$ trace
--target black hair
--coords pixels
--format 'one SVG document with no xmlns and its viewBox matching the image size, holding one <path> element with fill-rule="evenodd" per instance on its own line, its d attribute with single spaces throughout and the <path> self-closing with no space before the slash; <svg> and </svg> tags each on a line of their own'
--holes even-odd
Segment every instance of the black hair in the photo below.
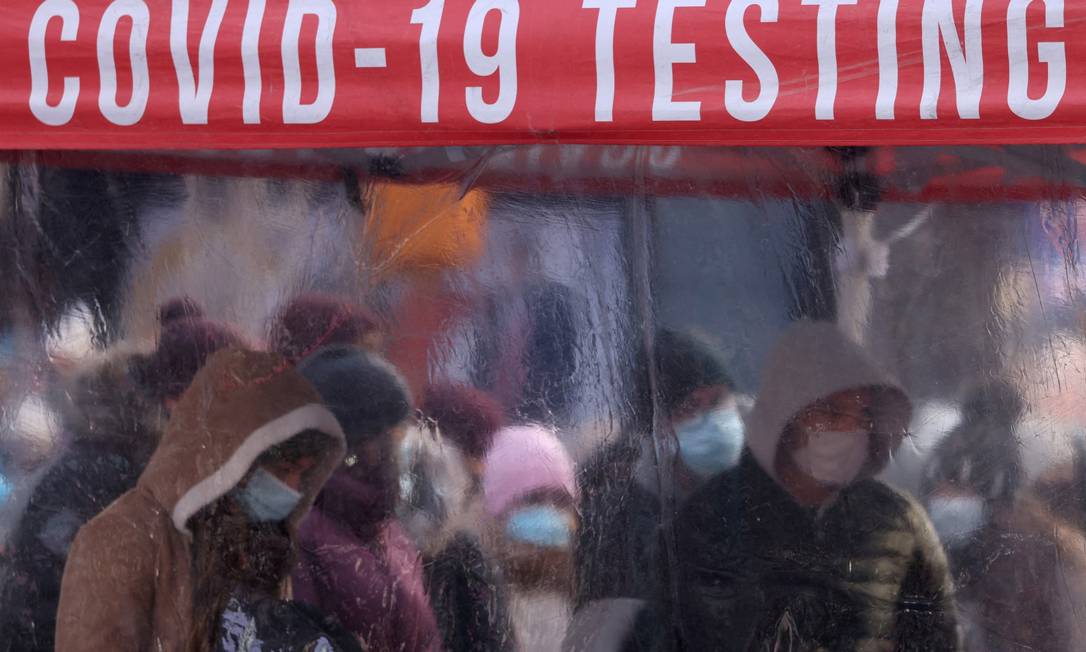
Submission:
<svg viewBox="0 0 1086 652">
<path fill-rule="evenodd" d="M 684 333 L 662 328 L 655 336 L 655 351 L 660 393 L 665 407 L 670 411 L 675 409 L 696 389 L 712 386 L 724 386 L 731 392 L 736 385 L 727 371 L 724 358 L 716 347 L 704 337 L 691 333 Z"/>
<path fill-rule="evenodd" d="M 291 462 L 307 458 L 317 457 L 329 448 L 329 435 L 317 430 L 310 429 L 301 432 L 287 440 L 265 451 L 254 463 L 254 467 L 269 463 L 284 462 Z"/>
<path fill-rule="evenodd" d="M 287 524 L 283 522 L 254 523 L 247 518 L 231 496 L 227 494 L 199 512 L 189 521 L 192 534 L 192 621 L 187 648 L 187 652 L 209 652 L 214 651 L 221 617 L 228 601 L 235 591 L 241 590 L 275 596 L 293 566 L 294 558 L 293 544 Z"/>
</svg>

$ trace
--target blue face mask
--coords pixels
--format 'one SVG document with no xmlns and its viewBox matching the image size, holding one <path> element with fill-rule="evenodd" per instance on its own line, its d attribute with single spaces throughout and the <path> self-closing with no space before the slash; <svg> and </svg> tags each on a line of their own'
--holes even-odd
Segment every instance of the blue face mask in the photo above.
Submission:
<svg viewBox="0 0 1086 652">
<path fill-rule="evenodd" d="M 6 476 L 6 475 L 0 472 L 0 504 L 6 503 L 11 496 L 14 490 L 12 485 Z"/>
<path fill-rule="evenodd" d="M 685 465 L 700 477 L 707 478 L 733 468 L 738 462 L 744 444 L 744 424 L 737 410 L 733 408 L 719 408 L 681 425 L 676 430 L 679 446 L 679 454 Z"/>
<path fill-rule="evenodd" d="M 568 515 L 556 507 L 548 505 L 522 507 L 513 512 L 507 521 L 505 531 L 511 539 L 540 547 L 559 548 L 567 548 L 571 545 L 572 529 Z"/>
<path fill-rule="evenodd" d="M 235 493 L 236 497 L 246 513 L 254 522 L 272 522 L 284 520 L 292 513 L 302 498 L 302 494 L 284 483 L 273 474 L 262 468 L 256 468 L 246 486 L 238 488 Z"/>
</svg>

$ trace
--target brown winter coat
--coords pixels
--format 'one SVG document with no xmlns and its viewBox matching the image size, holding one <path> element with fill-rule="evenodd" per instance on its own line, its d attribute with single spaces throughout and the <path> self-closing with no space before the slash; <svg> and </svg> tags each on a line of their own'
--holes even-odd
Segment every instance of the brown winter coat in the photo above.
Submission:
<svg viewBox="0 0 1086 652">
<path fill-rule="evenodd" d="M 1050 652 L 1076 652 L 1086 649 L 1086 624 L 1081 620 L 1086 607 L 1086 539 L 1077 531 L 1057 519 L 1037 500 L 1027 496 L 994 511 L 990 524 L 959 550 L 952 551 L 951 558 L 967 633 L 967 652 L 1011 652 L 1021 650 L 1044 650 Z"/>
<path fill-rule="evenodd" d="M 303 431 L 316 430 L 329 435 L 328 449 L 312 472 L 303 500 L 290 519 L 294 525 L 308 510 L 315 496 L 344 454 L 343 435 L 333 415 L 321 405 L 317 393 L 277 355 L 229 350 L 215 354 L 199 374 L 176 407 L 162 441 L 135 487 L 80 530 L 70 551 L 62 586 L 57 629 L 57 649 L 67 652 L 173 652 L 183 649 L 188 637 L 191 619 L 190 552 L 189 518 L 233 489 L 263 452 Z"/>
</svg>

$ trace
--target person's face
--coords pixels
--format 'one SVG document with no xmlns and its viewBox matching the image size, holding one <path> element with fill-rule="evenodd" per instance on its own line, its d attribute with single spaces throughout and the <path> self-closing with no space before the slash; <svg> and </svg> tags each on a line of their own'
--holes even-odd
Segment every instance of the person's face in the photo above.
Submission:
<svg viewBox="0 0 1086 652">
<path fill-rule="evenodd" d="M 784 455 L 778 455 L 777 464 L 796 470 L 808 480 L 796 484 L 803 499 L 816 499 L 827 490 L 834 491 L 851 483 L 862 470 L 870 455 L 870 441 L 873 425 L 869 407 L 871 402 L 869 391 L 851 391 L 838 393 L 808 407 L 798 414 L 789 427 L 781 444 Z M 809 493 L 803 488 L 812 482 L 822 489 Z"/>
<path fill-rule="evenodd" d="M 362 480 L 362 473 L 369 477 L 376 473 L 389 469 L 395 472 L 397 465 L 397 454 L 406 435 L 406 425 L 402 424 L 386 432 L 365 440 L 351 448 L 348 454 L 347 464 L 352 470 L 352 474 L 357 473 Z"/>
<path fill-rule="evenodd" d="M 484 458 L 475 456 L 466 456 L 464 461 L 468 471 L 471 475 L 473 479 L 482 481 L 481 479 L 485 470 L 485 462 Z"/>
<path fill-rule="evenodd" d="M 310 471 L 315 467 L 317 460 L 313 457 L 304 457 L 293 460 L 278 460 L 265 463 L 261 466 L 285 484 L 297 491 L 301 491 Z"/>
<path fill-rule="evenodd" d="M 862 390 L 837 393 L 820 402 L 810 406 L 798 415 L 794 423 L 802 434 L 846 432 L 864 431 L 870 434 L 873 424 L 870 409 L 870 393 Z M 801 445 L 807 442 L 796 442 Z"/>
<path fill-rule="evenodd" d="M 383 352 L 384 348 L 384 335 L 379 329 L 373 329 L 363 334 L 355 344 L 358 347 L 366 351 L 377 353 Z"/>
<path fill-rule="evenodd" d="M 383 514 L 392 512 L 395 508 L 399 493 L 399 467 L 397 455 L 406 432 L 406 427 L 401 425 L 388 432 L 366 440 L 352 447 L 345 463 L 348 473 L 352 478 L 368 487 L 374 492 L 373 497 L 377 504 L 372 506 Z"/>
<path fill-rule="evenodd" d="M 545 496 L 522 504 L 494 522 L 493 540 L 490 544 L 502 564 L 503 570 L 511 581 L 522 586 L 568 588 L 572 577 L 572 542 L 579 528 L 579 519 L 574 508 L 568 501 L 548 500 Z M 544 546 L 538 538 L 557 535 L 562 528 L 570 540 L 564 542 L 554 541 Z"/>
<path fill-rule="evenodd" d="M 390 438 L 386 434 L 353 446 L 346 461 L 351 475 L 357 479 L 370 482 L 375 478 L 388 478 L 395 474 L 395 457 L 393 444 Z"/>
</svg>

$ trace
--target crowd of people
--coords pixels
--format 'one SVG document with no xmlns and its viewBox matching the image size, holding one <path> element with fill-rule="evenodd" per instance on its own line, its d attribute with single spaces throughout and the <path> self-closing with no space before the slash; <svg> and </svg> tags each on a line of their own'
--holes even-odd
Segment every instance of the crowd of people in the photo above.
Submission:
<svg viewBox="0 0 1086 652">
<path fill-rule="evenodd" d="M 877 479 L 909 434 L 913 405 L 903 388 L 833 324 L 799 320 L 781 335 L 754 397 L 740 395 L 718 350 L 700 336 L 661 329 L 642 354 L 648 383 L 631 401 L 632 424 L 577 466 L 555 425 L 509 412 L 497 397 L 462 383 L 439 381 L 414 389 L 383 355 L 384 333 L 366 310 L 333 296 L 303 293 L 274 316 L 266 343 L 253 343 L 185 298 L 160 307 L 160 335 L 152 352 L 117 349 L 72 375 L 54 398 L 64 434 L 62 449 L 36 485 L 4 550 L 0 608 L 0 650 L 247 652 L 368 650 L 381 652 L 602 650 L 987 651 L 1086 649 L 1086 545 L 1076 472 L 1031 483 L 1024 471 L 1017 425 L 1028 407 L 1017 388 L 1003 380 L 980 383 L 962 402 L 962 419 L 930 456 L 918 497 Z"/>
</svg>

